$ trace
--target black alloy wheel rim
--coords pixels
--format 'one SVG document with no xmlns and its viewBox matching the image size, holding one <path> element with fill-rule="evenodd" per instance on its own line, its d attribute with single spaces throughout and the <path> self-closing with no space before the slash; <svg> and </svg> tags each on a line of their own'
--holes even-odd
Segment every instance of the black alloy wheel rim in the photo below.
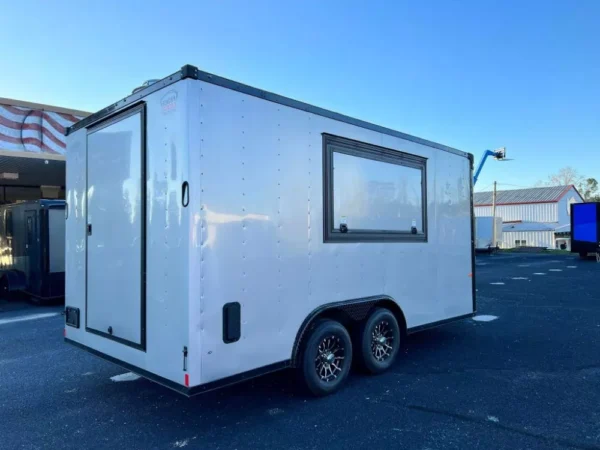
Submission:
<svg viewBox="0 0 600 450">
<path fill-rule="evenodd" d="M 343 341 L 338 336 L 332 335 L 328 335 L 322 339 L 318 347 L 317 357 L 315 359 L 315 369 L 318 376 L 321 381 L 327 383 L 334 382 L 342 374 L 344 367 L 346 351 Z"/>
<path fill-rule="evenodd" d="M 372 354 L 376 361 L 383 362 L 390 358 L 392 354 L 393 348 L 394 333 L 392 328 L 387 320 L 382 320 L 373 327 L 371 345 Z"/>
</svg>

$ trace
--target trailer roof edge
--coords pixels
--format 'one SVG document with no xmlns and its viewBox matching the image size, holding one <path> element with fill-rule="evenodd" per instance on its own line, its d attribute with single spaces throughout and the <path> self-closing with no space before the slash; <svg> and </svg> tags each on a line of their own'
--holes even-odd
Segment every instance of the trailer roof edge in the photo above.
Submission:
<svg viewBox="0 0 600 450">
<path fill-rule="evenodd" d="M 154 92 L 186 78 L 198 79 L 197 77 L 198 69 L 189 65 L 185 65 L 179 71 L 128 96 L 119 101 L 108 106 L 95 113 L 90 115 L 69 127 L 66 128 L 65 133 L 66 136 L 78 130 L 89 126 L 126 107 L 128 107 L 136 103 L 144 97 Z"/>
<path fill-rule="evenodd" d="M 121 109 L 131 105 L 148 95 L 158 90 L 184 79 L 190 78 L 216 85 L 272 102 L 328 118 L 417 143 L 472 159 L 471 154 L 448 146 L 414 136 L 358 119 L 287 97 L 256 88 L 222 77 L 205 72 L 192 65 L 185 65 L 177 72 L 85 118 L 66 129 L 66 135 L 92 124 Z"/>
</svg>

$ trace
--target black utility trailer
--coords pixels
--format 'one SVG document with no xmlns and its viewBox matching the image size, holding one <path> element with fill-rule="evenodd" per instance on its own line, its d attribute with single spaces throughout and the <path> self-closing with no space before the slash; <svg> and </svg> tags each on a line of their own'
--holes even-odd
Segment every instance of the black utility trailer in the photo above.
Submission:
<svg viewBox="0 0 600 450">
<path fill-rule="evenodd" d="M 0 295 L 6 298 L 13 292 L 21 292 L 29 296 L 36 302 L 41 302 L 64 298 L 65 264 L 65 200 L 38 200 L 0 206 Z"/>
<path fill-rule="evenodd" d="M 571 252 L 578 253 L 582 258 L 586 258 L 591 254 L 600 255 L 600 202 L 590 202 L 586 203 L 575 203 L 571 205 Z"/>
</svg>

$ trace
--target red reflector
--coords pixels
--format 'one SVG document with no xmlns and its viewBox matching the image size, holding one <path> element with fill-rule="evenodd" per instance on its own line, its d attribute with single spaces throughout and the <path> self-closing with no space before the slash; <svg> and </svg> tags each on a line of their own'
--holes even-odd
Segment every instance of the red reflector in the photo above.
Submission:
<svg viewBox="0 0 600 450">
<path fill-rule="evenodd" d="M 186 387 L 189 387 L 189 374 L 186 373 L 184 376 L 184 382 Z"/>
</svg>

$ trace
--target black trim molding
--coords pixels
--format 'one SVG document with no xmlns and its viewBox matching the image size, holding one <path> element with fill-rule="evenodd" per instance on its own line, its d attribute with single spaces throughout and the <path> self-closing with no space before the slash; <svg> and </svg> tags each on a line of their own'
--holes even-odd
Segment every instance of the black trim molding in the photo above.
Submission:
<svg viewBox="0 0 600 450">
<path fill-rule="evenodd" d="M 95 113 L 88 116 L 76 123 L 66 129 L 65 134 L 66 136 L 82 128 L 89 127 L 111 115 L 125 108 L 128 108 L 142 100 L 146 96 L 163 88 L 187 78 L 198 79 L 198 69 L 190 65 L 184 65 L 182 69 L 167 77 L 142 89 L 123 99 Z"/>
<path fill-rule="evenodd" d="M 476 301 L 476 259 L 475 255 L 476 249 L 476 239 L 475 222 L 476 220 L 474 212 L 474 179 L 473 175 L 474 165 L 474 156 L 469 153 L 470 175 L 470 202 L 471 224 L 471 260 L 472 270 L 471 274 L 472 282 L 472 295 L 473 313 L 475 313 L 477 308 Z"/>
<path fill-rule="evenodd" d="M 93 114 L 76 123 L 65 131 L 67 135 L 79 129 L 88 127 L 107 116 L 112 114 L 139 101 L 148 95 L 183 79 L 191 79 L 198 80 L 239 92 L 285 106 L 304 111 L 317 115 L 380 133 L 392 136 L 444 151 L 466 157 L 468 153 L 437 143 L 344 115 L 256 88 L 202 71 L 191 65 L 185 65 L 177 72 Z"/>
<path fill-rule="evenodd" d="M 341 137 L 323 133 L 323 209 L 324 224 L 323 242 L 427 242 L 427 195 L 426 158 L 396 150 L 365 143 Z M 421 215 L 422 229 L 392 230 L 379 230 L 353 229 L 351 225 L 334 223 L 334 206 L 335 202 L 334 183 L 335 172 L 333 165 L 333 156 L 335 152 L 361 158 L 410 168 L 421 172 Z"/>
<path fill-rule="evenodd" d="M 476 315 L 474 313 L 469 313 L 467 314 L 450 318 L 418 326 L 407 329 L 407 334 L 411 334 L 448 324 L 454 322 L 470 318 Z"/>
<path fill-rule="evenodd" d="M 291 360 L 294 368 L 298 366 L 301 353 L 303 340 L 316 322 L 318 318 L 329 311 L 336 310 L 352 321 L 361 321 L 368 317 L 374 307 L 380 305 L 389 309 L 400 319 L 403 321 L 403 325 L 406 326 L 406 318 L 403 311 L 396 301 L 392 297 L 382 294 L 368 297 L 352 299 L 324 304 L 316 308 L 307 315 L 300 327 L 297 334 L 292 351 Z M 474 312 L 463 315 L 425 324 L 407 329 L 407 334 L 410 334 L 472 317 L 476 314 Z"/>
<path fill-rule="evenodd" d="M 208 383 L 192 387 L 187 387 L 150 372 L 98 351 L 68 338 L 64 338 L 65 342 L 88 352 L 94 355 L 144 377 L 159 384 L 189 397 L 217 389 L 235 384 L 260 376 L 273 372 L 291 367 L 291 360 L 286 360 L 268 365 Z"/>
</svg>

